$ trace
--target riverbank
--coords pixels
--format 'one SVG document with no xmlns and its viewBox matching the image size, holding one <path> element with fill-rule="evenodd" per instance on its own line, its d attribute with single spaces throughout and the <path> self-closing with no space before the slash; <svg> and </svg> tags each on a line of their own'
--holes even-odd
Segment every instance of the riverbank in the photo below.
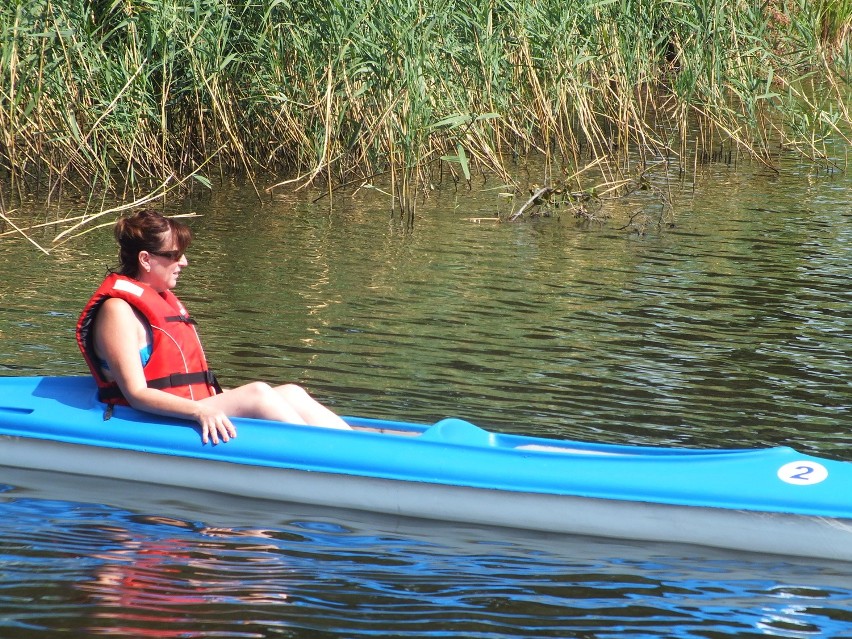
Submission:
<svg viewBox="0 0 852 639">
<path fill-rule="evenodd" d="M 513 162 L 535 151 L 548 159 L 543 182 L 581 187 L 575 176 L 591 164 L 614 184 L 661 161 L 682 171 L 697 162 L 723 160 L 744 154 L 771 165 L 776 154 L 792 151 L 819 162 L 832 162 L 831 139 L 844 141 L 849 119 L 838 82 L 850 65 L 848 41 L 852 2 L 773 2 L 761 7 L 745 0 L 643 0 L 616 2 L 569 0 L 446 3 L 435 0 L 388 0 L 367 3 L 281 1 L 252 3 L 158 1 L 95 4 L 82 0 L 34 1 L 0 7 L 0 83 L 0 168 L 17 196 L 54 197 L 102 192 L 128 199 L 171 189 L 207 188 L 217 175 L 290 176 L 286 184 L 354 185 L 380 180 L 404 210 L 411 209 L 419 191 L 447 181 L 466 182 L 481 172 L 513 185 Z"/>
</svg>

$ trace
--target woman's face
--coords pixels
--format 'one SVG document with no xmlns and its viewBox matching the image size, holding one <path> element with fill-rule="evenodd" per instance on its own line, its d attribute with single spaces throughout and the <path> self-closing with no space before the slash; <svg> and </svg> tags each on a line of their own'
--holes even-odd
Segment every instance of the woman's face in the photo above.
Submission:
<svg viewBox="0 0 852 639">
<path fill-rule="evenodd" d="M 140 265 L 140 275 L 139 280 L 147 284 L 158 292 L 173 289 L 176 285 L 181 270 L 188 265 L 188 261 L 181 250 L 177 246 L 170 234 L 163 243 L 163 248 L 156 251 L 141 251 L 139 255 Z"/>
</svg>

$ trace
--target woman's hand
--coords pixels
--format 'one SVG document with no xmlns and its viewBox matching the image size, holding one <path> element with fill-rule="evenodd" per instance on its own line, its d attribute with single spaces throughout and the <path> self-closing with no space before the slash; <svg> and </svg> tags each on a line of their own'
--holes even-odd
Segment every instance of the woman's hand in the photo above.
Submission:
<svg viewBox="0 0 852 639">
<path fill-rule="evenodd" d="M 202 431 L 202 441 L 205 445 L 211 440 L 214 445 L 218 444 L 221 438 L 222 442 L 227 442 L 232 438 L 236 438 L 236 430 L 230 420 L 225 413 L 214 407 L 207 406 L 204 402 L 197 402 L 198 409 L 195 416 L 196 421 L 201 425 Z"/>
</svg>

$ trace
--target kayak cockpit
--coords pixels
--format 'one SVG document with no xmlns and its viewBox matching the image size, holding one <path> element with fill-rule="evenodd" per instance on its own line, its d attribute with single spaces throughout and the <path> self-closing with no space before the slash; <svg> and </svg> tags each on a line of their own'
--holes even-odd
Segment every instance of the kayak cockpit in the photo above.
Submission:
<svg viewBox="0 0 852 639">
<path fill-rule="evenodd" d="M 493 433 L 465 420 L 457 418 L 445 418 L 431 425 L 425 425 L 414 431 L 415 424 L 391 422 L 381 420 L 371 420 L 363 418 L 347 418 L 348 422 L 357 430 L 373 431 L 391 435 L 414 436 L 420 440 L 438 443 L 486 448 L 497 448 L 527 452 L 536 452 L 609 456 L 626 455 L 624 452 L 607 450 L 596 447 L 585 447 L 549 440 L 545 443 L 532 443 L 529 438 Z"/>
</svg>

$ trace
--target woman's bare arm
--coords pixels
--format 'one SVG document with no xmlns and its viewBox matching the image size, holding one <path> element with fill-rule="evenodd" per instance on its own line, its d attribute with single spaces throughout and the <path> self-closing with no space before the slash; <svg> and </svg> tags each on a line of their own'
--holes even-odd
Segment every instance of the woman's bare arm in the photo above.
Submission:
<svg viewBox="0 0 852 639">
<path fill-rule="evenodd" d="M 139 336 L 145 329 L 129 304 L 122 299 L 110 298 L 104 302 L 95 320 L 94 331 L 96 353 L 108 363 L 110 372 L 122 393 L 131 406 L 139 410 L 162 415 L 196 420 L 202 427 L 202 439 L 205 444 L 210 439 L 217 444 L 220 438 L 226 442 L 237 434 L 226 414 L 216 407 L 205 403 L 184 398 L 156 389 L 148 388 L 139 354 Z"/>
</svg>

